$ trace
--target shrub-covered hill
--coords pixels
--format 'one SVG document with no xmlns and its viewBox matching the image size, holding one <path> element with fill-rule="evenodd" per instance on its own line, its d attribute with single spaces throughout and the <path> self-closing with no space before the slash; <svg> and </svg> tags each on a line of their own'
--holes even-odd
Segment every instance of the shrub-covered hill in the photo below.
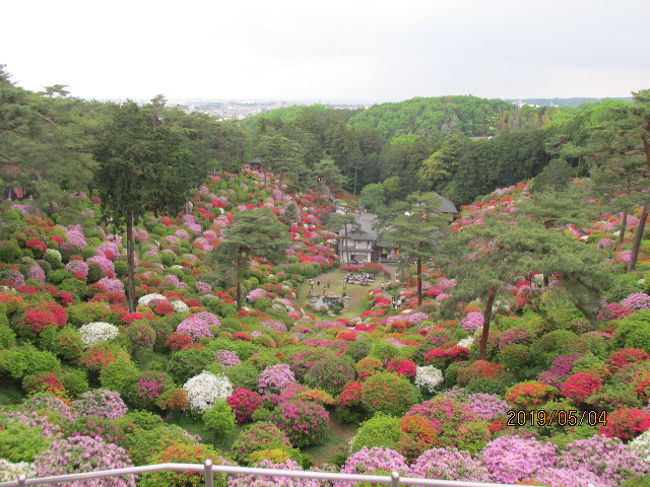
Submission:
<svg viewBox="0 0 650 487">
<path fill-rule="evenodd" d="M 639 221 L 628 217 L 626 239 L 618 244 L 619 215 L 600 214 L 587 225 L 558 225 L 576 244 L 599 254 L 610 285 L 598 315 L 590 320 L 561 293 L 563 275 L 542 276 L 534 268 L 502 285 L 489 331 L 486 357 L 480 359 L 478 343 L 484 324 L 485 303 L 459 295 L 465 284 L 446 275 L 444 263 L 424 266 L 424 303 L 417 308 L 415 278 L 407 269 L 383 288 L 370 290 L 364 312 L 352 320 L 316 318 L 301 311 L 296 298 L 298 282 L 337 266 L 334 235 L 323 228 L 330 204 L 314 193 L 288 194 L 280 181 L 265 189 L 260 173 L 215 176 L 195 193 L 190 213 L 146 218 L 138 231 L 137 310 L 129 314 L 124 305 L 125 254 L 120 239 L 98 224 L 98 202 L 81 197 L 78 213 L 55 215 L 57 224 L 26 203 L 2 210 L 0 349 L 0 398 L 4 404 L 0 424 L 0 474 L 3 481 L 21 473 L 41 475 L 161 462 L 199 462 L 204 460 L 297 469 L 331 461 L 318 467 L 348 472 L 397 470 L 409 476 L 558 486 L 639 485 L 650 472 L 650 279 L 648 239 L 644 240 L 637 272 L 624 274 L 621 266 Z M 265 205 L 285 223 L 292 240 L 284 262 L 273 264 L 254 256 L 242 277 L 247 303 L 239 313 L 235 307 L 234 273 L 216 258 L 239 214 Z M 452 234 L 491 224 L 494 215 L 513 215 L 531 198 L 525 183 L 498 191 L 464 208 Z M 199 485 L 201 477 L 158 472 L 135 479 L 106 479 L 106 485 Z M 295 485 L 292 480 L 219 479 L 219 486 Z M 357 431 L 348 448 L 333 432 L 343 422 Z M 402 298 L 401 310 L 391 307 L 391 298 Z"/>
</svg>

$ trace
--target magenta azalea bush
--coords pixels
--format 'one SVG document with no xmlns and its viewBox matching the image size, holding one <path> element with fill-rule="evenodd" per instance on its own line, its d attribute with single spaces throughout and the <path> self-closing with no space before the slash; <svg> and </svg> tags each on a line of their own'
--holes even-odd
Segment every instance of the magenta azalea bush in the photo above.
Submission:
<svg viewBox="0 0 650 487">
<path fill-rule="evenodd" d="M 107 443 L 99 437 L 81 436 L 73 436 L 66 439 L 53 442 L 49 449 L 38 455 L 34 461 L 34 467 L 37 476 L 50 476 L 129 467 L 133 466 L 124 449 L 111 443 Z M 135 479 L 133 475 L 114 477 L 107 477 L 69 482 L 52 483 L 48 484 L 53 487 L 135 487 Z"/>
<path fill-rule="evenodd" d="M 269 419 L 288 435 L 293 446 L 302 447 L 321 444 L 325 439 L 329 417 L 328 412 L 320 405 L 314 402 L 297 400 L 284 401 L 280 403 L 271 415 Z"/>
</svg>

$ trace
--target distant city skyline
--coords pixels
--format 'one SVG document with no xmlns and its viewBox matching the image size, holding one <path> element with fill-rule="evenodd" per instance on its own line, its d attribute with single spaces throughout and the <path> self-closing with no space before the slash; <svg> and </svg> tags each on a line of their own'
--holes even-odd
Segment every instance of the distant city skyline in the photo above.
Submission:
<svg viewBox="0 0 650 487">
<path fill-rule="evenodd" d="M 17 85 L 36 91 L 53 84 L 67 84 L 73 96 L 90 99 L 124 99 L 147 100 L 161 93 L 171 100 L 203 99 L 226 100 L 311 101 L 372 104 L 421 97 L 469 94 L 485 98 L 628 97 L 632 91 L 650 87 L 650 68 L 646 51 L 650 34 L 645 24 L 650 15 L 650 2 L 643 0 L 548 0 L 542 3 L 535 0 L 404 0 L 398 3 L 379 0 L 308 2 L 296 0 L 221 2 L 194 0 L 180 4 L 166 0 L 148 0 L 95 3 L 79 0 L 61 0 L 55 4 L 41 0 L 25 0 L 4 4 L 0 59 Z"/>
</svg>

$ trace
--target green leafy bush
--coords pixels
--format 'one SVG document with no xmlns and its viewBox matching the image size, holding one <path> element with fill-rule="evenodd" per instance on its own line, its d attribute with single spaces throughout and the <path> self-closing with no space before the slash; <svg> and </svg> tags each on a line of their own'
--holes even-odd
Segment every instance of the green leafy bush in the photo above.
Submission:
<svg viewBox="0 0 650 487">
<path fill-rule="evenodd" d="M 47 281 L 53 284 L 61 284 L 65 280 L 69 278 L 72 274 L 68 271 L 64 269 L 58 269 L 50 272 L 47 276 Z"/>
<path fill-rule="evenodd" d="M 372 413 L 381 412 L 395 416 L 400 416 L 407 412 L 412 405 L 418 402 L 421 398 L 420 394 L 417 388 L 410 383 L 408 379 L 393 373 L 383 372 L 378 372 L 369 377 L 362 385 L 362 402 L 368 409 Z"/>
<path fill-rule="evenodd" d="M 343 356 L 331 356 L 313 365 L 309 371 L 305 376 L 305 383 L 312 387 L 321 389 L 333 395 L 337 395 L 341 393 L 345 384 L 354 380 L 355 376 L 354 364 L 351 358 Z"/>
<path fill-rule="evenodd" d="M 387 415 L 382 413 L 378 413 L 361 424 L 357 432 L 352 441 L 351 449 L 351 453 L 355 453 L 364 447 L 372 448 L 373 447 L 378 447 L 396 449 L 402 435 L 401 426 L 401 418 Z"/>
<path fill-rule="evenodd" d="M 219 400 L 215 401 L 211 408 L 205 411 L 202 418 L 206 428 L 217 436 L 222 436 L 227 435 L 234 431 L 236 422 L 235 414 L 232 409 L 228 404 L 224 398 Z"/>
<path fill-rule="evenodd" d="M 292 450 L 292 446 L 286 434 L 271 422 L 258 422 L 249 426 L 242 432 L 234 443 L 231 450 L 234 459 L 239 463 L 247 464 L 249 461 L 249 455 L 256 451 L 263 450 L 278 449 L 289 452 Z"/>
<path fill-rule="evenodd" d="M 234 387 L 246 388 L 247 389 L 256 390 L 257 388 L 259 376 L 259 372 L 256 367 L 247 361 L 233 366 L 227 367 L 224 372 L 225 374 L 230 380 Z"/>
<path fill-rule="evenodd" d="M 128 398 L 133 392 L 133 387 L 139 375 L 139 370 L 131 360 L 125 359 L 119 359 L 108 364 L 101 369 L 99 377 L 100 383 L 103 388 L 120 393 L 121 396 Z"/>
<path fill-rule="evenodd" d="M 37 428 L 30 428 L 21 423 L 4 421 L 0 417 L 0 457 L 8 460 L 12 462 L 31 462 L 36 455 L 47 449 L 51 441 L 41 434 Z"/>
<path fill-rule="evenodd" d="M 187 349 L 173 352 L 167 365 L 167 371 L 176 383 L 181 384 L 185 382 L 191 377 L 200 374 L 214 359 L 213 353 L 206 349 Z"/>
</svg>

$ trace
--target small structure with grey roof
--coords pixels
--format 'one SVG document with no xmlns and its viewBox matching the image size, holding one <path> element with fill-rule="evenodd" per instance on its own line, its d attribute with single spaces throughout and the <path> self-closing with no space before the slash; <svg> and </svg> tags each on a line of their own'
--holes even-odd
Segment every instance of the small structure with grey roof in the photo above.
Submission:
<svg viewBox="0 0 650 487">
<path fill-rule="evenodd" d="M 339 230 L 339 255 L 342 263 L 360 264 L 377 262 L 386 263 L 396 261 L 399 254 L 399 248 L 389 241 L 383 238 L 374 228 L 377 221 L 377 215 L 365 212 L 356 214 L 358 225 L 355 229 L 348 228 L 346 239 L 345 229 Z M 450 214 L 450 218 L 454 218 L 458 212 L 453 202 L 439 195 L 441 202 L 437 212 Z"/>
</svg>

